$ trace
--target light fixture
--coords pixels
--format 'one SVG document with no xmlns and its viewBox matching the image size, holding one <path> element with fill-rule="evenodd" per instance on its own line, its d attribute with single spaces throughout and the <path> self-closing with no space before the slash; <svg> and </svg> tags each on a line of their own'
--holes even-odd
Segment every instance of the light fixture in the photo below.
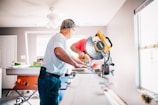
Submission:
<svg viewBox="0 0 158 105">
<path fill-rule="evenodd" d="M 47 28 L 54 28 L 55 29 L 59 27 L 60 26 L 60 22 L 61 22 L 63 16 L 55 11 L 54 7 L 50 7 L 49 11 L 50 9 L 50 12 L 47 16 L 48 21 L 46 25 Z"/>
</svg>

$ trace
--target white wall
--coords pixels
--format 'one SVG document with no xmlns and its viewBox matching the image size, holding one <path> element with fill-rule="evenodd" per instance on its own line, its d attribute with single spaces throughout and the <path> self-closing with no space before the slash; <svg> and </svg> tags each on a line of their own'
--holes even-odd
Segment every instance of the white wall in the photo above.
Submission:
<svg viewBox="0 0 158 105">
<path fill-rule="evenodd" d="M 0 67 L 0 98 L 2 98 L 2 69 Z"/>
<path fill-rule="evenodd" d="M 135 57 L 134 30 L 134 9 L 135 9 L 145 0 L 127 0 L 126 2 L 112 20 L 109 24 L 107 28 L 107 32 L 111 39 L 113 43 L 113 48 L 111 49 L 111 53 L 113 60 L 114 64 L 115 63 L 114 82 L 114 86 L 112 87 L 111 88 L 126 101 L 128 105 L 145 105 L 144 101 L 141 98 L 141 94 L 137 92 L 136 87 L 136 68 Z"/>
</svg>

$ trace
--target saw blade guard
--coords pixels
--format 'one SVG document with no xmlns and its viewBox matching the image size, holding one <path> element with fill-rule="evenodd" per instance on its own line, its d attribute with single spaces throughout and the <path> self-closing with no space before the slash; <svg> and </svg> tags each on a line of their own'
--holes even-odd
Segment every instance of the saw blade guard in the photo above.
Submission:
<svg viewBox="0 0 158 105">
<path fill-rule="evenodd" d="M 95 44 L 95 43 L 92 38 L 93 37 L 89 37 L 86 42 L 85 47 L 86 53 L 92 58 L 98 60 L 105 58 L 104 57 L 102 53 L 103 52 L 97 52 L 94 46 Z"/>
</svg>

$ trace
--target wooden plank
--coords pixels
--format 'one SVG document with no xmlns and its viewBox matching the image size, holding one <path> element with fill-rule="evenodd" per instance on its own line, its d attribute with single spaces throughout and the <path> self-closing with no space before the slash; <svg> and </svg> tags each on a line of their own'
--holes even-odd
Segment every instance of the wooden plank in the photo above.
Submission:
<svg viewBox="0 0 158 105">
<path fill-rule="evenodd" d="M 9 75 L 15 75 L 28 76 L 38 76 L 40 71 L 40 67 L 22 67 L 18 66 L 20 67 L 10 67 L 6 68 L 6 74 Z"/>
<path fill-rule="evenodd" d="M 77 74 L 75 78 L 72 81 L 72 82 L 65 93 L 63 100 L 58 104 L 61 105 L 110 105 L 110 104 L 106 98 L 106 97 L 103 90 L 102 91 L 101 87 L 99 83 L 99 80 L 95 74 Z"/>
</svg>

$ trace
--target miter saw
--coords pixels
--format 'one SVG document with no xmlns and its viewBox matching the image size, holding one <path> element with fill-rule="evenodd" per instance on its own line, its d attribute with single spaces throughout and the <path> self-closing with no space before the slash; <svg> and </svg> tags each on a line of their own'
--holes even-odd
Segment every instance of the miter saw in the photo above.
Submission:
<svg viewBox="0 0 158 105">
<path fill-rule="evenodd" d="M 111 70 L 110 71 L 109 66 L 114 66 L 114 63 L 112 63 L 112 60 L 110 56 L 110 48 L 112 47 L 112 43 L 109 38 L 104 36 L 100 30 L 99 29 L 94 37 L 92 37 L 92 36 L 87 39 L 85 46 L 86 53 L 93 59 L 97 60 L 104 59 L 104 62 L 101 67 L 101 71 L 102 71 L 104 75 L 108 75 L 111 71 L 112 76 L 113 75 L 113 71 L 115 70 Z"/>
</svg>

